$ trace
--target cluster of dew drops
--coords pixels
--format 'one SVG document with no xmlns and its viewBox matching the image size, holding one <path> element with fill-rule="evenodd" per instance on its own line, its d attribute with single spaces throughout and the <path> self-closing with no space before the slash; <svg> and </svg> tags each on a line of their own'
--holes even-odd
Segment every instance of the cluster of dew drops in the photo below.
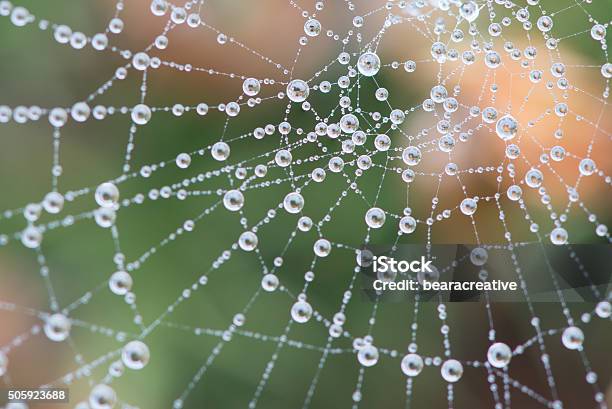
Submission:
<svg viewBox="0 0 612 409">
<path fill-rule="evenodd" d="M 18 28 L 37 21 L 41 30 L 53 29 L 54 40 L 80 50 L 88 45 L 100 51 L 110 48 L 131 61 L 131 67 L 138 71 L 160 68 L 162 61 L 143 52 L 133 53 L 110 46 L 108 35 L 122 33 L 125 23 L 118 17 L 111 19 L 107 31 L 90 37 L 65 25 L 55 25 L 45 20 L 38 20 L 25 7 L 15 7 L 8 1 L 0 1 L 0 16 L 7 16 Z M 37 121 L 46 117 L 53 128 L 60 129 L 70 121 L 83 122 L 93 119 L 100 120 L 117 113 L 129 115 L 136 126 L 145 126 L 157 110 L 143 103 L 130 107 L 113 108 L 81 101 L 68 108 L 14 107 L 0 106 L 0 123 Z M 31 249 L 40 248 L 45 227 L 35 225 L 43 213 L 60 214 L 65 202 L 76 199 L 74 191 L 64 195 L 54 190 L 45 195 L 41 202 L 27 204 L 21 212 L 29 225 L 18 235 L 24 246 Z M 307 136 L 309 142 L 325 135 L 335 139 L 344 134 L 351 137 L 342 143 L 343 152 L 351 152 L 366 142 L 367 134 L 361 129 L 358 116 L 351 112 L 341 116 L 338 123 L 319 122 Z M 511 161 L 521 156 L 520 146 L 511 143 L 520 131 L 520 124 L 510 113 L 501 115 L 493 106 L 482 109 L 473 105 L 468 114 L 494 126 L 496 135 L 506 144 L 505 154 Z M 93 195 L 97 208 L 91 214 L 101 228 L 112 228 L 121 205 L 118 183 L 108 181 L 97 186 Z M 276 97 L 301 105 L 302 109 L 309 110 L 311 89 L 327 94 L 335 84 L 324 81 L 314 87 L 303 79 L 292 79 Z M 132 340 L 123 347 L 120 362 L 110 365 L 113 376 L 119 376 L 125 367 L 136 370 L 146 367 L 150 356 L 149 347 L 140 340 Z M 459 22 L 466 20 L 471 35 L 478 33 L 475 23 L 484 6 L 474 1 L 440 0 L 436 6 L 443 12 L 453 12 Z M 369 49 L 359 53 L 349 75 L 338 78 L 338 87 L 346 89 L 357 73 L 366 78 L 376 76 L 383 65 L 377 53 Z M 173 6 L 164 0 L 152 0 L 150 10 L 156 16 L 170 15 L 172 24 L 185 24 L 195 28 L 201 24 L 201 15 L 190 11 L 191 3 L 184 7 Z M 424 111 L 431 112 L 440 104 L 446 113 L 456 112 L 460 104 L 442 84 L 431 87 L 430 96 L 421 104 Z M 467 66 L 476 63 L 477 54 L 471 50 L 460 53 L 437 40 L 431 47 L 431 57 L 439 63 L 460 60 Z M 193 108 L 178 104 L 165 109 L 177 117 L 195 108 L 197 115 L 205 116 L 214 108 L 232 118 L 240 115 L 241 105 L 233 101 L 213 107 L 203 102 Z M 65 314 L 55 313 L 45 318 L 44 333 L 51 341 L 60 342 L 68 339 L 72 323 Z M 374 366 L 379 360 L 379 351 L 370 335 L 353 341 L 359 363 L 366 367 Z M 401 359 L 401 371 L 409 377 L 415 377 L 433 360 L 416 354 L 417 344 L 410 343 L 407 354 Z M 107 384 L 99 384 L 92 389 L 88 403 L 92 409 L 112 407 L 117 399 L 115 391 Z M 487 351 L 486 362 L 496 368 L 506 368 L 512 359 L 513 351 L 506 343 L 494 342 Z M 401 159 L 407 167 L 400 176 L 408 183 L 415 179 L 414 167 L 420 163 L 423 155 L 419 147 L 410 145 L 401 150 Z M 122 269 L 111 274 L 108 284 L 114 294 L 130 299 L 133 281 L 129 272 Z M 262 80 L 243 77 L 242 92 L 248 97 L 247 106 L 252 107 L 263 101 L 258 96 L 263 86 L 274 85 L 274 80 Z M 439 366 L 442 378 L 450 383 L 457 382 L 463 375 L 463 364 L 457 360 L 435 358 L 433 364 Z M 313 308 L 302 292 L 289 310 L 295 323 L 307 323 L 313 315 Z M 562 344 L 570 350 L 581 350 L 585 335 L 579 327 L 569 326 L 561 333 Z M 222 204 L 229 212 L 239 212 L 246 202 L 241 189 L 230 189 L 223 194 Z M 301 214 L 305 200 L 299 189 L 286 194 L 281 207 L 290 214 Z M 301 46 L 323 33 L 321 22 L 305 13 L 304 36 L 299 39 Z M 386 223 L 387 213 L 382 208 L 372 207 L 365 212 L 365 222 L 369 228 L 379 229 Z M 541 15 L 536 22 L 536 28 L 547 37 L 546 47 L 556 49 L 557 41 L 548 35 L 555 22 L 550 15 Z M 270 124 L 251 133 L 258 140 L 277 131 L 284 136 L 292 131 L 291 123 L 284 121 L 276 127 Z M 524 173 L 524 182 L 528 188 L 542 189 L 545 177 L 539 169 L 533 168 Z M 492 70 L 502 65 L 502 55 L 489 44 L 484 48 L 484 64 Z M 255 251 L 259 240 L 255 231 L 246 231 L 239 236 L 238 245 L 244 251 Z M 230 157 L 230 145 L 220 140 L 210 147 L 211 157 L 223 163 Z M 504 48 L 512 59 L 535 59 L 536 48 L 530 45 L 522 52 L 507 42 Z M 569 234 L 558 220 L 549 235 L 550 241 L 558 246 L 568 243 Z M 417 229 L 417 220 L 407 212 L 398 222 L 399 234 L 410 234 Z M 549 69 L 561 88 L 568 87 L 564 63 L 554 62 Z M 322 237 L 314 242 L 313 251 L 317 257 L 328 257 L 333 247 L 330 241 Z M 466 198 L 457 205 L 462 214 L 472 217 L 478 210 L 478 198 Z M 450 153 L 456 142 L 446 123 L 440 127 L 447 130 L 438 142 L 441 151 Z M 592 39 L 601 43 L 605 51 L 607 24 L 594 23 L 590 31 Z M 273 160 L 281 168 L 287 167 L 294 161 L 290 149 L 279 149 Z M 340 312 L 334 315 L 329 335 L 340 337 L 347 316 Z M 584 158 L 579 162 L 578 171 L 585 177 L 600 172 L 592 159 Z M 386 8 L 425 8 L 428 4 L 423 0 L 388 2 Z M 274 292 L 281 284 L 274 273 L 263 275 L 261 284 L 264 291 Z M 515 16 L 525 30 L 533 29 L 529 11 L 526 7 L 517 9 Z M 391 140 L 387 134 L 378 134 L 374 140 L 375 150 L 383 152 L 391 148 Z M 407 111 L 393 108 L 388 118 L 396 128 L 404 122 Z M 504 26 L 512 24 L 506 16 L 500 23 L 491 23 L 487 30 L 492 37 L 500 36 Z M 191 166 L 192 154 L 180 152 L 175 161 L 177 168 L 186 169 Z M 598 303 L 595 313 L 602 318 L 610 318 L 612 309 L 608 300 Z M 506 195 L 510 201 L 521 201 L 523 189 L 515 184 L 507 188 Z M 340 173 L 345 164 L 342 158 L 335 156 L 328 161 L 328 171 Z M 361 173 L 373 166 L 370 156 L 362 155 L 355 162 Z M 553 161 L 563 161 L 566 151 L 558 144 L 549 151 Z M 317 167 L 309 175 L 313 182 L 324 182 L 327 170 Z M 302 215 L 298 221 L 298 230 L 307 231 L 313 227 L 313 219 Z M 555 116 L 563 117 L 569 113 L 567 102 L 557 102 L 554 107 Z M 161 51 L 168 47 L 169 39 L 163 33 L 155 39 L 154 46 Z M 599 72 L 606 81 L 612 78 L 612 64 L 605 62 Z M 540 82 L 545 74 L 533 68 L 527 76 L 532 83 Z M 149 178 L 159 165 L 147 165 L 140 169 L 140 176 Z M 149 198 L 169 197 L 172 191 L 163 189 L 149 192 Z M 465 35 L 458 27 L 451 34 L 451 41 L 461 43 Z M 347 51 L 338 55 L 339 64 L 348 65 L 353 57 Z M 375 94 L 376 100 L 386 101 L 389 90 L 380 87 Z M 7 370 L 8 358 L 0 352 L 0 376 Z M 402 65 L 406 72 L 414 72 L 418 64 L 410 59 Z M 256 176 L 265 177 L 268 168 L 260 163 L 254 170 Z M 115 73 L 115 79 L 125 79 L 129 70 L 121 66 Z M 597 224 L 596 235 L 608 237 L 607 225 Z M 458 171 L 456 164 L 448 163 L 444 171 L 451 176 Z M 220 45 L 234 40 L 220 32 L 216 38 Z M 353 19 L 354 28 L 364 25 L 364 17 L 358 16 Z M 195 221 L 187 220 L 182 227 L 188 231 L 194 229 Z M 344 96 L 339 103 L 344 108 L 350 107 L 351 100 Z M 51 169 L 56 177 L 62 173 L 61 165 Z M 237 169 L 236 176 L 244 179 L 246 170 Z M 233 319 L 236 325 L 243 325 L 244 316 Z M 436 23 L 436 34 L 444 30 L 444 24 Z M 480 248 L 472 256 L 486 259 Z M 322 11 L 324 2 L 316 2 L 315 8 Z M 177 197 L 184 200 L 187 192 L 179 191 Z M 534 222 L 530 229 L 535 233 L 540 228 Z M 6 244 L 8 237 L 2 234 L 0 244 Z M 527 0 L 528 5 L 535 6 L 539 0 Z M 577 194 L 570 192 L 570 200 L 577 200 Z M 187 65 L 180 68 L 189 72 L 193 67 Z M 145 199 L 139 194 L 134 201 L 141 202 Z M 609 92 L 607 86 L 603 96 L 607 99 Z M 394 62 L 391 66 L 395 69 L 401 64 Z M 501 6 L 509 2 L 496 0 Z M 336 36 L 329 30 L 327 36 Z"/>
</svg>

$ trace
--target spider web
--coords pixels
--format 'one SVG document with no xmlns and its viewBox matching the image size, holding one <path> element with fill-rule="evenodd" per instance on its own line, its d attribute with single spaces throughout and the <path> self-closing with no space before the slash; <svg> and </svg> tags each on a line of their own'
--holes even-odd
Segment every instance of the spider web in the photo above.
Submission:
<svg viewBox="0 0 612 409">
<path fill-rule="evenodd" d="M 51 182 L 37 166 L 37 181 L 48 185 L 34 200 L 23 194 L 3 196 L 0 243 L 9 261 L 2 274 L 6 284 L 0 305 L 7 328 L 0 351 L 0 372 L 5 387 L 70 387 L 71 405 L 78 408 L 183 407 L 309 407 L 607 407 L 605 393 L 610 377 L 608 352 L 597 347 L 609 341 L 610 291 L 596 279 L 603 266 L 580 256 L 580 243 L 599 243 L 608 256 L 610 117 L 608 102 L 611 73 L 606 37 L 611 7 L 595 8 L 590 1 L 544 2 L 477 1 L 287 2 L 277 16 L 269 9 L 259 23 L 292 28 L 291 33 L 279 33 L 283 52 L 249 46 L 257 39 L 236 37 L 208 13 L 223 5 L 194 0 L 182 4 L 156 0 L 151 3 L 120 1 L 102 6 L 113 15 L 100 33 L 81 33 L 75 24 L 40 17 L 36 8 L 0 1 L 1 25 L 77 56 L 99 53 L 112 68 L 112 76 L 79 86 L 86 91 L 66 105 L 0 105 L 5 154 L 12 155 L 10 136 L 51 134 Z M 488 292 L 478 303 L 454 303 L 440 294 L 425 300 L 418 293 L 407 303 L 387 303 L 382 293 L 365 295 L 363 249 L 383 243 L 393 256 L 412 243 L 426 245 L 428 254 L 439 243 L 464 243 L 473 250 L 438 268 L 442 274 L 460 265 L 473 269 L 481 281 L 504 278 L 518 282 L 521 303 L 496 303 Z M 112 149 L 95 142 L 110 164 L 74 154 L 85 134 L 105 137 Z M 588 303 L 566 288 L 556 269 L 559 261 L 587 282 Z M 159 22 L 161 29 L 140 48 L 125 47 L 124 36 L 143 34 L 140 15 Z M 204 76 L 204 86 L 196 92 L 156 93 L 156 84 L 176 81 L 177 87 L 199 87 Z M 538 302 L 531 279 L 546 280 L 551 289 L 547 303 Z M 19 260 L 38 276 L 23 282 L 14 260 Z M 22 181 L 18 173 L 3 177 L 8 193 Z M 230 13 L 260 16 L 243 4 Z M 39 293 L 13 289 L 37 281 Z M 486 355 L 492 351 L 504 355 L 504 346 L 511 352 L 498 362 Z M 49 354 L 55 357 L 38 372 L 39 360 Z M 184 43 L 193 47 L 188 53 L 171 54 Z M 496 276 L 502 263 L 513 276 Z M 408 354 L 417 368 L 404 368 Z M 7 408 L 28 407 L 26 403 L 10 403 Z M 3 82 L 21 75 L 15 70 Z"/>
</svg>

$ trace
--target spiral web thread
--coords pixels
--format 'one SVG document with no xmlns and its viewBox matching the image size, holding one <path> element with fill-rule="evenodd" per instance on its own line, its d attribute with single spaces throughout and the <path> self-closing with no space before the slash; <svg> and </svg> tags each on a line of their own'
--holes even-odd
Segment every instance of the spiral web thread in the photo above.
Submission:
<svg viewBox="0 0 612 409">
<path fill-rule="evenodd" d="M 316 291 L 316 274 L 307 272 L 300 292 L 291 291 L 280 274 L 278 290 L 293 302 L 307 303 L 304 324 L 287 312 L 287 324 L 279 336 L 242 329 L 254 304 L 268 293 L 260 286 L 223 329 L 197 328 L 172 321 L 173 310 L 195 298 L 235 254 L 252 245 L 252 236 L 235 239 L 192 285 L 182 290 L 159 317 L 141 316 L 133 293 L 124 296 L 133 314 L 137 331 L 132 334 L 77 319 L 78 310 L 108 288 L 108 279 L 72 303 L 56 298 L 52 280 L 54 272 L 45 260 L 44 237 L 93 220 L 112 235 L 116 253 L 111 255 L 118 271 L 127 271 L 137 283 L 138 273 L 150 257 L 163 257 L 164 247 L 197 229 L 199 223 L 224 210 L 227 191 L 237 189 L 245 193 L 244 207 L 249 207 L 248 192 L 279 185 L 289 192 L 299 192 L 292 203 L 283 203 L 284 194 L 259 220 L 248 220 L 240 204 L 236 212 L 244 231 L 254 232 L 258 242 L 278 241 L 276 258 L 270 264 L 256 245 L 248 250 L 259 261 L 264 281 L 279 270 L 296 237 L 312 223 L 314 251 L 308 272 L 316 272 L 321 259 L 332 253 L 359 254 L 360 243 L 342 243 L 325 233 L 336 213 L 356 199 L 371 209 L 366 216 L 367 231 L 361 242 L 370 244 L 380 224 L 402 223 L 419 209 L 410 209 L 412 180 L 428 180 L 436 189 L 429 208 L 415 215 L 416 229 L 426 231 L 426 244 L 431 245 L 435 223 L 456 218 L 470 218 L 474 242 L 482 248 L 507 250 L 529 311 L 534 336 L 511 348 L 513 359 L 532 347 L 539 350 L 549 390 L 537 391 L 511 377 L 511 365 L 498 368 L 486 360 L 470 361 L 454 355 L 451 346 L 452 323 L 446 312 L 453 309 L 441 299 L 434 304 L 415 302 L 408 352 L 418 353 L 418 320 L 420 309 L 433 307 L 438 311 L 445 357 L 424 356 L 424 371 L 438 370 L 444 361 L 457 359 L 468 377 L 471 371 L 486 371 L 494 408 L 512 407 L 513 394 L 522 394 L 543 407 L 562 408 L 563 404 L 547 353 L 547 339 L 560 339 L 567 329 L 584 328 L 594 319 L 609 319 L 609 294 L 592 284 L 590 290 L 599 301 L 595 309 L 582 313 L 578 322 L 548 262 L 548 269 L 567 328 L 548 328 L 537 318 L 516 250 L 522 246 L 552 242 L 565 248 L 586 278 L 589 274 L 569 243 L 570 230 L 563 227 L 572 211 L 581 224 L 592 224 L 595 237 L 607 244 L 611 239 L 604 221 L 609 214 L 597 215 L 578 195 L 584 178 L 595 179 L 605 196 L 612 181 L 603 168 L 607 163 L 592 161 L 593 151 L 609 151 L 610 131 L 605 127 L 611 70 L 605 32 L 610 16 L 592 16 L 587 1 L 550 2 L 551 12 L 534 0 L 520 6 L 509 1 L 465 2 L 390 2 L 357 7 L 347 0 L 344 5 L 353 17 L 352 28 L 342 34 L 317 26 L 319 15 L 325 16 L 326 3 L 287 2 L 304 19 L 305 27 L 293 61 L 284 65 L 208 24 L 202 16 L 207 2 L 199 0 L 178 4 L 157 0 L 144 10 L 168 21 L 160 37 L 177 30 L 200 30 L 201 35 L 214 36 L 222 46 L 243 48 L 246 63 L 252 58 L 273 66 L 279 78 L 260 81 L 260 95 L 248 97 L 241 86 L 249 76 L 165 60 L 159 37 L 143 50 L 125 50 L 113 45 L 115 38 L 131 28 L 120 21 L 125 2 L 119 0 L 109 26 L 100 34 L 82 34 L 60 23 L 44 20 L 33 11 L 2 1 L 3 25 L 12 22 L 17 31 L 40 27 L 40 35 L 74 48 L 74 53 L 98 51 L 120 55 L 125 61 L 111 78 L 73 107 L 0 107 L 0 121 L 19 124 L 50 119 L 53 144 L 51 192 L 61 193 L 62 204 L 53 203 L 57 196 L 47 196 L 41 203 L 4 211 L 0 223 L 32 213 L 25 229 L 1 235 L 0 242 L 6 252 L 23 242 L 37 260 L 48 293 L 49 310 L 41 311 L 7 301 L 0 304 L 2 310 L 40 318 L 40 322 L 2 347 L 4 383 L 10 385 L 10 355 L 32 337 L 45 337 L 45 325 L 53 313 L 68 317 L 72 333 L 84 329 L 116 340 L 118 347 L 85 360 L 71 334 L 65 340 L 74 351 L 77 368 L 45 385 L 64 386 L 85 378 L 93 391 L 88 402 L 76 407 L 104 407 L 104 400 L 122 407 L 133 407 L 110 390 L 97 387 L 121 382 L 121 376 L 114 373 L 127 340 L 143 340 L 159 328 L 219 338 L 174 402 L 163 402 L 163 406 L 190 407 L 189 395 L 202 384 L 226 345 L 238 336 L 274 344 L 274 351 L 256 383 L 247 407 L 257 407 L 284 349 L 293 348 L 314 350 L 321 355 L 300 407 L 310 407 L 326 365 L 337 355 L 357 355 L 367 347 L 355 377 L 355 385 L 348 406 L 359 408 L 370 365 L 381 365 L 379 355 L 396 366 L 401 377 L 400 362 L 406 353 L 376 344 L 374 337 L 379 300 L 373 301 L 366 334 L 350 333 L 350 321 L 364 319 L 345 315 L 346 308 L 359 290 L 359 265 L 355 265 L 334 319 L 322 315 L 306 296 Z M 75 121 L 103 121 L 114 114 L 131 119 L 122 172 L 112 181 L 123 197 L 116 204 L 39 223 L 38 212 L 60 213 L 64 201 L 95 203 L 92 199 L 103 180 L 93 181 L 91 186 L 64 192 L 61 187 L 62 129 Z M 139 130 L 154 116 L 217 115 L 226 117 L 222 135 L 199 149 L 133 170 L 132 162 Z M 185 200 L 203 195 L 218 199 L 140 255 L 123 255 L 120 237 L 122 208 L 145 206 L 152 200 Z M 227 91 L 232 104 L 147 106 L 148 72 L 156 69 L 229 77 L 237 87 Z M 381 73 L 406 70 L 407 74 L 431 69 L 432 97 L 444 87 L 443 103 L 428 101 L 413 107 L 391 106 L 378 80 Z M 454 145 L 468 143 L 479 132 L 507 146 L 526 139 L 539 147 L 539 161 L 531 161 L 524 152 L 502 154 L 497 163 L 475 167 L 452 169 Z M 518 107 L 496 101 L 496 77 L 504 75 L 531 83 L 526 97 L 541 93 L 549 97 L 548 104 L 526 121 L 517 121 L 518 135 L 499 141 L 495 129 L 505 112 L 523 118 L 529 98 Z M 387 61 L 384 53 L 374 75 L 356 64 L 365 52 L 375 53 L 396 25 L 408 26 L 413 35 L 432 43 L 432 50 L 420 59 Z M 311 96 L 303 102 L 287 101 L 288 86 L 305 50 L 315 41 L 333 41 L 339 52 L 347 53 L 348 64 L 334 58 L 305 80 Z M 299 202 L 326 201 L 313 193 L 315 184 L 343 184 L 340 196 L 330 198 L 330 207 L 319 220 L 302 219 L 287 238 L 266 237 L 266 226 L 273 224 L 277 213 L 296 205 L 295 219 L 309 215 Z M 553 117 L 561 131 L 568 116 L 581 123 L 586 148 L 578 153 L 564 147 L 564 134 L 557 135 L 557 151 L 539 139 L 538 125 Z M 240 121 L 242 112 L 278 100 L 287 102 L 282 121 L 242 134 L 232 133 L 232 124 Z M 109 91 L 128 74 L 141 77 L 140 106 L 96 106 L 96 100 Z M 563 64 L 562 43 L 573 38 L 601 43 L 599 64 Z M 482 243 L 472 207 L 493 206 L 504 234 L 500 245 Z M 146 191 L 122 190 L 130 182 L 155 178 L 156 172 L 177 164 L 184 176 L 171 185 Z M 379 209 L 384 181 L 395 178 L 407 193 L 404 213 Z M 254 143 L 262 137 L 279 139 L 278 148 L 240 161 L 225 156 L 224 149 Z M 601 386 L 580 340 L 575 347 L 584 367 L 584 379 L 592 391 L 592 403 L 607 408 Z M 330 332 L 324 345 L 310 344 L 291 338 L 292 329 L 299 325 L 323 326 Z M 504 212 L 512 206 L 519 209 L 530 229 L 530 241 L 514 241 Z M 486 66 L 476 101 L 462 100 L 462 85 L 473 66 Z M 495 179 L 496 192 L 473 199 L 473 188 L 462 181 L 475 173 Z M 568 33 L 544 19 L 567 13 L 584 22 L 584 31 Z M 354 114 L 369 143 L 356 143 L 355 130 L 331 129 L 346 113 Z M 456 181 L 466 200 L 443 204 L 438 198 L 444 181 Z M 597 79 L 600 95 L 582 89 L 565 78 L 582 71 Z M 360 178 L 372 168 L 382 171 L 374 196 L 360 190 Z M 556 211 L 545 187 L 557 181 L 568 193 Z M 556 171 L 556 155 L 574 163 L 574 180 L 568 180 Z M 506 47 L 505 31 L 508 26 L 520 31 L 525 48 Z M 420 169 L 419 162 L 433 156 L 444 158 L 445 164 L 437 173 Z M 412 397 L 418 377 L 407 376 L 406 381 L 406 406 L 421 407 Z M 384 23 L 371 38 L 363 38 L 361 29 L 382 15 Z M 310 126 L 302 129 L 290 123 L 295 110 L 303 110 L 309 118 Z M 585 98 L 598 109 L 587 113 L 571 104 L 575 94 Z M 494 306 L 486 297 L 490 343 L 495 341 Z M 215 164 L 215 169 L 205 173 L 188 173 L 199 160 Z M 551 215 L 547 225 L 537 225 L 531 216 L 536 208 Z M 317 109 L 318 98 L 333 99 L 335 106 L 327 114 Z M 224 189 L 200 189 L 196 186 L 227 179 Z M 448 408 L 454 407 L 455 382 L 447 382 Z M 545 172 L 532 175 L 537 187 L 530 187 L 523 168 Z M 91 371 L 104 366 L 112 367 L 102 379 L 93 376 Z M 364 110 L 362 101 L 373 100 L 382 112 Z M 413 163 L 404 154 L 407 146 L 418 146 Z M 415 133 L 407 129 L 416 115 L 419 129 Z M 262 164 L 269 172 L 280 171 L 283 177 L 267 177 Z M 325 168 L 326 178 L 314 181 L 322 172 L 307 167 Z M 304 156 L 305 148 L 314 146 L 317 154 Z M 408 233 L 400 228 L 394 246 Z M 327 74 L 339 66 L 344 77 Z M 506 191 L 509 185 L 521 187 L 521 193 Z M 349 340 L 350 347 L 339 346 L 341 340 Z M 539 57 L 529 58 L 534 46 Z M 484 109 L 496 105 L 495 113 Z M 219 163 L 210 154 L 216 150 Z"/>
</svg>

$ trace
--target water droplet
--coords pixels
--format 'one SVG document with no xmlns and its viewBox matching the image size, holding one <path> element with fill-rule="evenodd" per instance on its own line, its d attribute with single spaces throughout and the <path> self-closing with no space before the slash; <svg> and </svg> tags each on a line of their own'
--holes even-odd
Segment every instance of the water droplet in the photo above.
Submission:
<svg viewBox="0 0 612 409">
<path fill-rule="evenodd" d="M 59 342 L 63 341 L 68 338 L 70 332 L 71 326 L 71 322 L 66 316 L 62 314 L 56 313 L 46 318 L 44 327 L 44 331 L 47 337 L 52 341 Z"/>
<path fill-rule="evenodd" d="M 114 294 L 123 296 L 128 293 L 131 289 L 133 282 L 131 275 L 125 271 L 117 271 L 112 274 L 109 280 L 109 288 Z"/>
<path fill-rule="evenodd" d="M 239 211 L 243 207 L 244 203 L 244 197 L 241 191 L 234 189 L 225 193 L 223 200 L 223 205 L 224 203 L 225 208 L 231 211 Z"/>
<path fill-rule="evenodd" d="M 474 199 L 470 198 L 466 198 L 461 202 L 460 207 L 461 212 L 466 215 L 472 215 L 476 212 L 477 208 L 477 203 Z"/>
<path fill-rule="evenodd" d="M 361 348 L 358 352 L 358 360 L 360 364 L 366 367 L 370 367 L 375 365 L 378 361 L 379 357 L 379 353 L 377 348 L 372 345 L 368 345 Z"/>
<path fill-rule="evenodd" d="M 298 323 L 305 323 L 310 320 L 313 312 L 312 306 L 308 302 L 304 301 L 299 301 L 292 305 L 291 311 L 291 315 L 294 321 Z"/>
<path fill-rule="evenodd" d="M 574 326 L 570 326 L 563 331 L 562 336 L 562 342 L 565 347 L 571 350 L 577 350 L 581 348 L 584 341 L 584 335 L 583 331 L 579 328 Z"/>
<path fill-rule="evenodd" d="M 308 98 L 309 94 L 309 88 L 308 84 L 304 81 L 299 79 L 295 79 L 290 82 L 287 86 L 287 95 L 290 100 L 294 102 L 303 102 Z"/>
<path fill-rule="evenodd" d="M 241 249 L 245 251 L 253 251 L 257 247 L 258 243 L 258 238 L 256 234 L 250 231 L 246 231 L 248 232 L 244 232 L 240 235 L 238 243 Z"/>
<path fill-rule="evenodd" d="M 139 125 L 144 125 L 148 123 L 151 118 L 152 113 L 150 108 L 146 105 L 142 104 L 137 104 L 139 105 L 134 106 L 131 113 L 131 117 L 133 122 Z"/>
<path fill-rule="evenodd" d="M 293 192 L 286 195 L 283 201 L 283 206 L 286 211 L 293 214 L 299 213 L 302 209 L 304 205 L 304 199 L 302 195 L 296 192 Z"/>
<path fill-rule="evenodd" d="M 134 340 L 125 345 L 122 350 L 122 356 L 121 354 L 122 361 L 126 367 L 135 370 L 139 370 L 145 367 L 148 362 L 150 357 L 150 353 L 149 349 L 146 344 L 138 340 Z"/>
<path fill-rule="evenodd" d="M 422 370 L 424 366 L 423 359 L 419 355 L 415 354 L 408 354 L 404 356 L 401 362 L 401 369 L 404 374 L 411 377 L 417 376 Z"/>
<path fill-rule="evenodd" d="M 108 208 L 112 208 L 118 203 L 119 197 L 119 191 L 115 184 L 110 182 L 105 182 L 98 186 L 95 193 L 95 200 L 98 205 L 102 207 Z"/>
<path fill-rule="evenodd" d="M 376 228 L 376 229 L 380 228 L 384 225 L 386 218 L 385 212 L 381 208 L 375 207 L 368 210 L 365 215 L 365 220 L 367 225 L 372 228 Z"/>
<path fill-rule="evenodd" d="M 462 4 L 459 9 L 461 17 L 462 17 L 470 23 L 476 20 L 479 14 L 479 8 L 475 1 L 469 1 Z"/>
<path fill-rule="evenodd" d="M 462 376 L 463 372 L 463 368 L 462 364 L 458 361 L 453 359 L 451 359 L 444 362 L 441 368 L 441 374 L 444 380 L 451 383 L 457 382 Z"/>
<path fill-rule="evenodd" d="M 508 345 L 504 343 L 498 342 L 491 345 L 488 350 L 487 355 L 487 360 L 493 367 L 500 368 L 506 367 L 509 363 L 512 357 L 512 352 Z"/>
<path fill-rule="evenodd" d="M 98 384 L 91 390 L 88 401 L 92 409 L 112 409 L 116 403 L 117 397 L 115 391 L 109 386 L 105 384 Z"/>
<path fill-rule="evenodd" d="M 371 52 L 366 52 L 359 57 L 357 64 L 358 71 L 363 75 L 368 77 L 376 75 L 379 71 L 381 62 L 379 57 L 375 53 Z"/>
<path fill-rule="evenodd" d="M 244 80 L 242 88 L 245 95 L 250 96 L 256 96 L 260 91 L 260 83 L 257 79 L 253 78 L 248 78 Z"/>
<path fill-rule="evenodd" d="M 518 123 L 515 118 L 510 115 L 505 115 L 498 120 L 496 126 L 496 133 L 502 140 L 507 141 L 512 139 L 516 136 L 518 129 Z"/>
<path fill-rule="evenodd" d="M 561 227 L 556 227 L 558 228 L 553 229 L 550 234 L 550 239 L 553 244 L 558 245 L 562 245 L 567 243 L 568 237 L 568 233 L 565 229 Z"/>
</svg>

